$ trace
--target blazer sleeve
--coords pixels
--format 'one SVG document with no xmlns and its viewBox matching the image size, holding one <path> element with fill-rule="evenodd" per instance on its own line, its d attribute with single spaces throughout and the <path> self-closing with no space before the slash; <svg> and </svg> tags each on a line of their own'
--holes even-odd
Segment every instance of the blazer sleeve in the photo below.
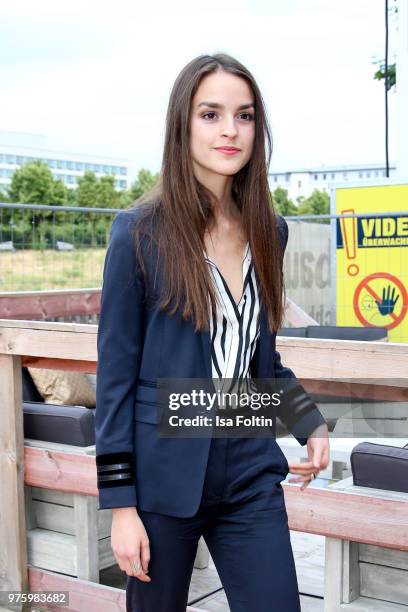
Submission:
<svg viewBox="0 0 408 612">
<path fill-rule="evenodd" d="M 143 342 L 143 308 L 144 286 L 142 272 L 137 265 L 134 241 L 130 231 L 134 218 L 126 211 L 122 211 L 117 214 L 112 223 L 104 264 L 99 323 L 97 339 L 97 354 L 95 430 L 97 479 L 99 498 L 99 509 L 137 506 L 135 475 L 135 452 L 133 439 L 135 394 L 140 366 Z"/>
<path fill-rule="evenodd" d="M 277 415 L 287 428 L 302 446 L 306 445 L 309 435 L 320 425 L 326 423 L 325 419 L 311 398 L 297 379 L 293 371 L 288 367 L 282 366 L 280 354 L 275 348 L 274 359 L 275 379 L 285 379 L 285 383 L 282 386 L 281 402 L 278 408 Z M 281 216 L 277 214 L 278 227 L 282 251 L 284 255 L 288 239 L 288 225 L 285 219 Z"/>
</svg>

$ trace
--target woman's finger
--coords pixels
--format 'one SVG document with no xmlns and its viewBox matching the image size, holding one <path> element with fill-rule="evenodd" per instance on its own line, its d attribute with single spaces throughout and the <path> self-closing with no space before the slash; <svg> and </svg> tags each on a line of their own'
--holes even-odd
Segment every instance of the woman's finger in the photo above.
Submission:
<svg viewBox="0 0 408 612">
<path fill-rule="evenodd" d="M 142 581 L 149 582 L 152 580 L 148 575 L 146 575 L 144 571 L 139 557 L 135 556 L 127 558 L 127 569 L 126 573 L 130 576 L 136 577 Z M 140 569 L 135 569 L 138 567 Z"/>
<path fill-rule="evenodd" d="M 141 545 L 141 559 L 142 567 L 145 572 L 148 572 L 148 566 L 150 559 L 150 549 L 149 540 L 142 540 Z"/>
<path fill-rule="evenodd" d="M 300 488 L 303 489 L 310 484 L 310 483 L 314 478 L 312 477 L 312 473 L 309 474 L 304 476 L 301 476 L 297 478 L 293 478 L 288 480 L 289 483 L 296 482 L 301 482 L 303 483 Z"/>
<path fill-rule="evenodd" d="M 314 470 L 316 469 L 312 461 L 307 461 L 309 462 L 293 463 L 289 463 L 289 467 L 291 472 L 302 474 L 306 473 L 310 473 Z"/>
<path fill-rule="evenodd" d="M 301 476 L 297 478 L 294 478 L 288 479 L 288 483 L 297 482 L 311 481 L 312 479 L 311 475 L 307 475 L 305 476 Z"/>
</svg>

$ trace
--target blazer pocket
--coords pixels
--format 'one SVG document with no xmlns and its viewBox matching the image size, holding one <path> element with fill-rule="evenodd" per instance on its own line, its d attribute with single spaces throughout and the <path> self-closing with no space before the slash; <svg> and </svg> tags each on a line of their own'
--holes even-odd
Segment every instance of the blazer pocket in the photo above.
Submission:
<svg viewBox="0 0 408 612">
<path fill-rule="evenodd" d="M 157 406 L 157 389 L 147 387 L 138 385 L 136 392 L 134 411 L 134 420 L 148 423 L 157 424 L 161 418 Z"/>
<path fill-rule="evenodd" d="M 157 407 L 143 404 L 136 402 L 135 405 L 134 416 L 134 420 L 147 423 L 156 424 L 159 422 L 159 417 Z"/>
</svg>

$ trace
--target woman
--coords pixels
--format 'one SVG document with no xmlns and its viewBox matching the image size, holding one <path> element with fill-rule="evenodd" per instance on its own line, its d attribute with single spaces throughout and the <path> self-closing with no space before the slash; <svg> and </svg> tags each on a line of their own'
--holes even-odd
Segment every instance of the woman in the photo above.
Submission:
<svg viewBox="0 0 408 612">
<path fill-rule="evenodd" d="M 282 366 L 276 347 L 276 333 L 283 321 L 283 255 L 287 240 L 287 223 L 274 213 L 266 180 L 272 146 L 262 98 L 254 78 L 245 67 L 229 55 L 200 56 L 191 61 L 177 77 L 169 101 L 163 159 L 159 184 L 131 209 L 118 213 L 113 222 L 105 261 L 98 340 L 96 447 L 100 508 L 113 508 L 111 545 L 120 568 L 127 573 L 127 610 L 135 612 L 184 612 L 198 541 L 203 534 L 219 574 L 232 612 L 296 612 L 300 610 L 297 582 L 281 482 L 291 471 L 304 488 L 329 461 L 327 424 L 290 369 Z M 261 380 L 270 389 L 274 378 L 287 383 L 286 400 L 276 412 L 301 445 L 308 445 L 308 462 L 288 464 L 273 436 L 161 436 L 159 431 L 158 382 L 163 379 Z"/>
</svg>

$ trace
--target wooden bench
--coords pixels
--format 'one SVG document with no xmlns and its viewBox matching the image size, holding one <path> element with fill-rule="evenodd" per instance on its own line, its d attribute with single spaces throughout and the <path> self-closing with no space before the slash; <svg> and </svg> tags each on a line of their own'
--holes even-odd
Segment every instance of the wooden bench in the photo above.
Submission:
<svg viewBox="0 0 408 612">
<path fill-rule="evenodd" d="M 389 530 L 388 546 L 374 545 L 349 539 L 326 537 L 325 564 L 325 612 L 338 612 L 342 611 L 359 612 L 408 612 L 408 550 L 398 549 L 399 530 L 401 539 L 408 533 L 408 494 L 364 487 L 354 486 L 352 476 L 341 481 L 328 486 L 330 490 L 341 492 L 350 496 L 366 496 L 377 511 L 378 525 L 372 525 L 372 529 Z M 405 522 L 394 527 L 382 524 L 382 509 L 386 506 L 391 507 L 397 502 L 402 502 L 406 507 Z M 347 516 L 348 521 L 352 530 L 353 516 Z"/>
<path fill-rule="evenodd" d="M 95 460 L 93 456 L 62 452 L 24 446 L 22 411 L 21 367 L 27 365 L 94 373 L 96 368 L 96 346 L 97 326 L 91 325 L 0 320 L 0 469 L 6 494 L 0 497 L 0 590 L 69 590 L 72 601 L 71 610 L 80 612 L 95 608 L 119 611 L 124 610 L 124 591 L 27 565 L 27 540 L 25 514 L 24 485 L 88 496 L 97 497 Z M 300 492 L 297 484 L 283 484 L 290 529 L 322 535 L 329 538 L 358 542 L 408 552 L 407 503 L 399 499 L 386 500 L 364 495 L 328 489 L 311 488 Z M 282 337 L 276 342 L 282 361 L 294 370 L 300 378 L 369 378 L 381 380 L 386 372 L 389 379 L 405 379 L 408 353 L 408 345 L 376 342 L 353 342 L 337 340 L 322 340 Z M 328 586 L 327 600 L 332 595 Z"/>
<path fill-rule="evenodd" d="M 68 491 L 61 491 L 25 484 L 25 515 L 27 534 L 27 553 L 28 563 L 36 567 L 59 572 L 94 582 L 99 582 L 99 571 L 117 563 L 111 547 L 111 531 L 112 511 L 108 509 L 99 510 L 97 497 Z M 25 439 L 25 447 L 47 450 L 48 453 L 57 452 L 95 457 L 95 445 L 84 447 Z M 195 568 L 202 569 L 209 565 L 209 553 L 203 538 L 200 538 L 194 565 Z"/>
</svg>

